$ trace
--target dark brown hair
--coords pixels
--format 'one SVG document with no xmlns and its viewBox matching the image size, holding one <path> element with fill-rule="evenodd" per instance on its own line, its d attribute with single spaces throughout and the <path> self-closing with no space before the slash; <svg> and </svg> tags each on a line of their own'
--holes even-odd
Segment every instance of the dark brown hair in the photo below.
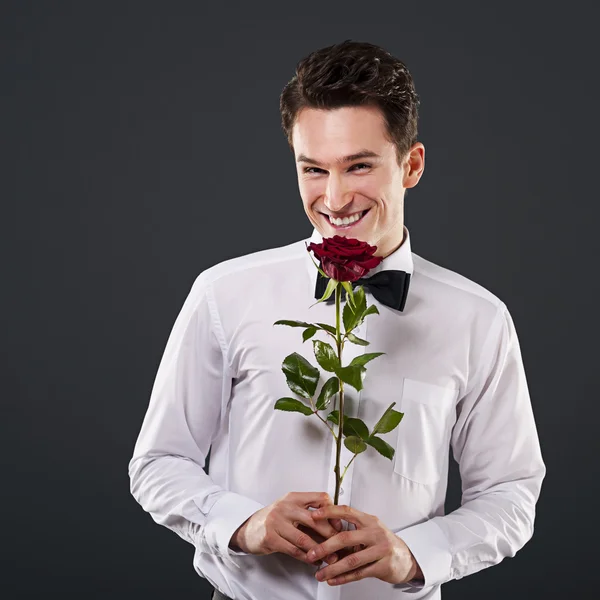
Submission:
<svg viewBox="0 0 600 600">
<path fill-rule="evenodd" d="M 295 75 L 285 86 L 280 97 L 280 110 L 283 129 L 292 150 L 292 129 L 299 112 L 305 108 L 332 109 L 350 106 L 370 105 L 379 107 L 383 114 L 389 140 L 396 145 L 399 164 L 417 139 L 417 130 L 419 98 L 415 90 L 412 77 L 405 64 L 380 47 L 370 43 L 346 40 L 340 43 L 314 51 L 297 63 Z"/>
</svg>

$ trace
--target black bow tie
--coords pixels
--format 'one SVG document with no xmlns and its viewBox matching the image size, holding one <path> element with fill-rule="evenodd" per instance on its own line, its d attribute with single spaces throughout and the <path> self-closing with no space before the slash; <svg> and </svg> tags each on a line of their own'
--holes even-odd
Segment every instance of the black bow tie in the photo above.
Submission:
<svg viewBox="0 0 600 600">
<path fill-rule="evenodd" d="M 364 286 L 366 291 L 369 291 L 379 302 L 399 311 L 403 311 L 408 293 L 411 275 L 405 271 L 397 270 L 383 270 L 370 277 L 365 278 L 361 278 L 351 284 L 354 287 L 360 285 Z M 315 289 L 315 298 L 320 299 L 325 292 L 329 279 L 323 276 L 318 271 Z M 335 301 L 335 294 L 332 294 L 326 302 L 331 303 Z"/>
</svg>

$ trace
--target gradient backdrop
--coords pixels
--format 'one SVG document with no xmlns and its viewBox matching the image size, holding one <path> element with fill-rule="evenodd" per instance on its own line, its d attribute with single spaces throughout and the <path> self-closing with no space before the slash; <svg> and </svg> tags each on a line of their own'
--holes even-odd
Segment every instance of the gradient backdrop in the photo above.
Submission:
<svg viewBox="0 0 600 600">
<path fill-rule="evenodd" d="M 389 2 L 291 3 L 211 7 L 201 2 L 5 2 L 0 7 L 2 197 L 2 446 L 2 598 L 52 597 L 86 599 L 209 598 L 212 588 L 192 570 L 193 547 L 153 521 L 130 496 L 127 469 L 167 337 L 193 281 L 202 270 L 222 260 L 307 237 L 312 231 L 301 205 L 293 160 L 279 125 L 278 97 L 298 61 L 310 51 L 348 38 L 381 44 L 408 64 L 421 97 L 420 139 L 426 147 L 426 170 L 420 184 L 406 195 L 406 217 L 415 253 L 477 281 L 505 301 L 516 323 L 548 473 L 542 490 L 534 537 L 513 559 L 442 587 L 444 599 L 590 598 L 600 577 L 598 563 L 598 255 L 597 228 L 598 118 L 596 20 L 591 3 L 523 3 Z M 453 464 L 446 510 L 459 506 L 461 481 Z"/>
</svg>

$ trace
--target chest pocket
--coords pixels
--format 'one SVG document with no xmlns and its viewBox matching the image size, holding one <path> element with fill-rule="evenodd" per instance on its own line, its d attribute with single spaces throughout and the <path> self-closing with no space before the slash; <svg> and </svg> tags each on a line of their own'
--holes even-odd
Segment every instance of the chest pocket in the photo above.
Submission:
<svg viewBox="0 0 600 600">
<path fill-rule="evenodd" d="M 402 399 L 394 408 L 404 413 L 404 417 L 396 429 L 397 433 L 394 459 L 394 472 L 412 481 L 422 484 L 436 484 L 447 466 L 451 429 L 455 419 L 455 404 L 458 393 L 457 389 L 405 378 L 403 384 Z"/>
</svg>

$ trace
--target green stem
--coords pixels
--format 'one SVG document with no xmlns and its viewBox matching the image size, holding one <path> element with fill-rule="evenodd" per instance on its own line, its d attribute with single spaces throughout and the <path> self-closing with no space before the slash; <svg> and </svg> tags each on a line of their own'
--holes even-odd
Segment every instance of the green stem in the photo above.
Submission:
<svg viewBox="0 0 600 600">
<path fill-rule="evenodd" d="M 343 434 L 344 398 L 343 381 L 339 377 L 339 394 L 340 402 L 338 416 L 338 436 L 336 442 L 336 463 L 335 467 L 336 485 L 334 499 L 334 505 L 338 505 L 339 494 L 341 483 L 340 468 L 341 446 Z M 336 314 L 336 337 L 337 351 L 339 359 L 339 363 L 341 366 L 342 352 L 342 345 L 340 322 L 340 309 L 342 285 L 338 282 L 335 292 Z"/>
<path fill-rule="evenodd" d="M 352 458 L 346 466 L 343 473 L 341 479 L 340 484 L 340 486 L 342 482 L 348 468 L 352 462 L 358 455 L 359 454 L 354 454 L 353 458 Z"/>
<path fill-rule="evenodd" d="M 314 414 L 320 419 L 321 419 L 331 432 L 333 436 L 337 443 L 337 437 L 334 431 L 331 426 L 327 423 L 327 421 L 322 418 L 318 413 L 314 407 L 313 408 Z"/>
</svg>

